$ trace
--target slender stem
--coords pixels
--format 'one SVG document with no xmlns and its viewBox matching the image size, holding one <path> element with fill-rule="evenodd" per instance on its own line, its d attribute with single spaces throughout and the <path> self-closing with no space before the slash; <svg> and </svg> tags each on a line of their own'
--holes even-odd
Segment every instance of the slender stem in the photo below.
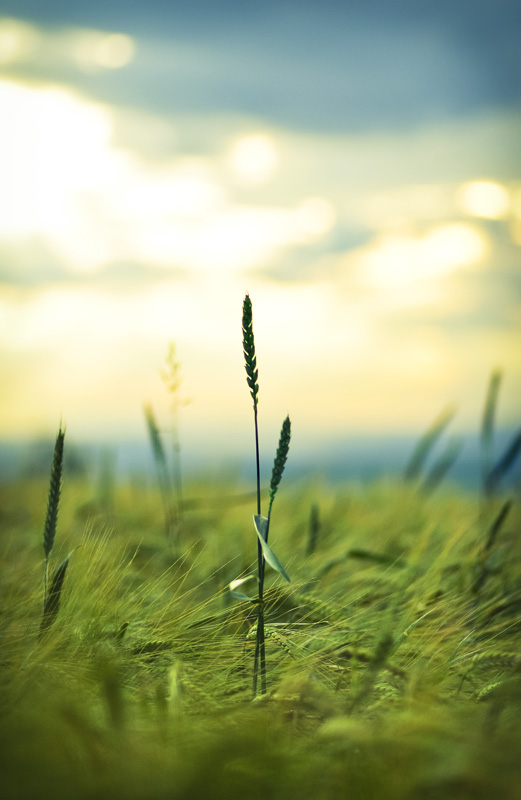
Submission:
<svg viewBox="0 0 521 800">
<path fill-rule="evenodd" d="M 258 423 L 258 415 L 256 407 L 254 413 L 255 435 L 256 457 L 256 477 L 257 499 L 257 514 L 260 515 L 261 513 L 261 502 L 260 479 L 260 465 L 259 446 Z"/>
<path fill-rule="evenodd" d="M 243 348 L 247 378 L 247 383 L 250 389 L 253 403 L 255 430 L 256 464 L 257 496 L 257 515 L 261 516 L 260 466 L 258 424 L 257 414 L 259 389 L 258 380 L 258 372 L 256 359 L 252 319 L 252 303 L 247 293 L 243 302 L 242 326 L 243 336 Z M 259 585 L 256 639 L 253 680 L 253 694 L 256 695 L 260 658 L 261 672 L 261 682 L 262 692 L 266 692 L 266 675 L 265 650 L 263 592 L 264 572 L 264 559 L 260 542 L 258 542 L 258 573 Z"/>
<path fill-rule="evenodd" d="M 43 607 L 45 611 L 45 609 L 47 601 L 47 595 L 48 573 L 48 555 L 47 555 L 45 560 L 44 577 L 44 596 Z"/>
<path fill-rule="evenodd" d="M 261 568 L 259 572 L 259 618 L 258 627 L 259 647 L 260 661 L 261 683 L 261 691 L 264 695 L 267 689 L 266 670 L 265 630 L 264 623 L 264 609 L 263 596 L 265 568 L 265 559 L 261 555 Z M 269 506 L 267 527 L 266 528 L 266 543 L 268 538 L 271 509 L 273 500 L 271 500 Z"/>
<path fill-rule="evenodd" d="M 266 693 L 266 673 L 265 650 L 264 618 L 263 595 L 264 573 L 265 563 L 260 542 L 258 542 L 258 601 L 257 624 L 256 643 L 254 659 L 253 690 L 253 695 L 256 696 L 258 679 L 259 665 L 260 659 L 261 685 L 261 692 Z M 259 516 L 261 513 L 260 470 L 259 439 L 258 432 L 258 420 L 257 409 L 255 406 L 254 413 L 256 457 L 257 510 Z"/>
</svg>

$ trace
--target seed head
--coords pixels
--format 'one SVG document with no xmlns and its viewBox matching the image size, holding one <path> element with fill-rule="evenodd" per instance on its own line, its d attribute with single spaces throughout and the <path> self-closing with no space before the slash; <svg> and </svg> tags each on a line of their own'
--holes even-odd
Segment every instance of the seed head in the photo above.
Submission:
<svg viewBox="0 0 521 800">
<path fill-rule="evenodd" d="M 256 359 L 254 337 L 252 323 L 252 306 L 250 298 L 247 293 L 243 302 L 242 328 L 243 334 L 243 348 L 245 360 L 245 365 L 247 377 L 247 383 L 250 389 L 254 407 L 254 411 L 257 411 L 259 386 L 257 382 L 258 378 L 258 372 Z"/>
<path fill-rule="evenodd" d="M 270 485 L 270 505 L 272 503 L 282 477 L 289 449 L 291 434 L 291 423 L 288 415 L 282 425 L 278 447 L 273 467 Z"/>
</svg>

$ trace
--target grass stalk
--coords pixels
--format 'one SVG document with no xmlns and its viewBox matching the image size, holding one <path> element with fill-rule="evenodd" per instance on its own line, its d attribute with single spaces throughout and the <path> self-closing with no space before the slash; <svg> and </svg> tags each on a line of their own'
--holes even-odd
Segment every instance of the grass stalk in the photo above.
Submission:
<svg viewBox="0 0 521 800">
<path fill-rule="evenodd" d="M 181 365 L 177 358 L 175 343 L 170 341 L 165 362 L 165 368 L 160 370 L 160 374 L 164 382 L 171 399 L 171 421 L 172 443 L 172 474 L 173 486 L 177 507 L 177 514 L 180 522 L 183 511 L 183 489 L 181 457 L 181 447 L 179 431 L 179 409 L 182 405 L 186 405 L 190 400 L 182 397 L 180 391 L 182 382 L 181 371 Z"/>
<path fill-rule="evenodd" d="M 492 468 L 493 454 L 493 445 L 495 418 L 499 391 L 502 379 L 502 373 L 500 369 L 495 369 L 490 376 L 482 417 L 480 445 L 481 443 L 481 466 L 483 490 L 485 498 L 490 498 L 493 491 L 492 483 L 490 479 L 490 473 Z"/>
<path fill-rule="evenodd" d="M 420 438 L 415 447 L 404 472 L 404 477 L 407 482 L 413 482 L 420 478 L 424 465 L 430 453 L 454 416 L 454 409 L 450 407 L 443 410 Z"/>
<path fill-rule="evenodd" d="M 49 559 L 54 543 L 55 538 L 62 481 L 63 455 L 65 430 L 63 430 L 60 423 L 55 445 L 49 487 L 47 507 L 43 535 L 43 546 L 45 558 L 44 585 L 44 597 L 43 606 L 45 611 L 47 603 L 47 588 Z"/>
<path fill-rule="evenodd" d="M 288 454 L 291 435 L 291 423 L 288 415 L 283 422 L 278 446 L 271 475 L 268 513 L 264 539 L 267 545 L 273 503 L 284 469 Z M 262 694 L 266 693 L 266 668 L 265 645 L 265 638 L 264 623 L 256 629 L 260 638 L 259 644 L 261 685 Z M 263 556 L 260 563 L 259 578 L 259 606 L 263 607 L 264 580 L 266 560 Z M 254 692 L 256 689 L 256 683 L 254 683 Z"/>
<path fill-rule="evenodd" d="M 243 348 L 248 386 L 252 397 L 254 418 L 257 499 L 257 513 L 255 521 L 258 537 L 258 579 L 257 622 L 253 677 L 253 696 L 257 694 L 259 671 L 261 679 L 261 693 L 266 693 L 266 664 L 264 602 L 264 583 L 266 554 L 271 565 L 289 580 L 286 572 L 268 545 L 268 537 L 272 506 L 284 469 L 288 453 L 291 434 L 291 423 L 288 415 L 283 423 L 270 481 L 268 518 L 261 517 L 260 462 L 258 425 L 258 395 L 259 391 L 258 374 L 253 328 L 252 306 L 250 297 L 247 293 L 243 301 L 242 318 Z"/>
<path fill-rule="evenodd" d="M 144 406 L 144 411 L 156 466 L 159 487 L 163 505 L 165 521 L 165 531 L 168 539 L 175 545 L 177 536 L 178 518 L 177 510 L 172 500 L 172 486 L 166 456 L 154 414 L 151 405 Z"/>
<path fill-rule="evenodd" d="M 247 293 L 243 301 L 242 320 L 243 348 L 247 381 L 253 403 L 255 445 L 256 475 L 257 515 L 261 515 L 260 462 L 258 423 L 258 394 L 259 390 L 258 375 L 253 328 L 252 303 Z M 253 694 L 256 696 L 259 659 L 265 663 L 264 612 L 263 603 L 263 593 L 260 579 L 264 568 L 264 560 L 260 541 L 258 541 L 257 557 L 258 561 L 259 590 L 258 601 L 257 634 L 254 661 Z"/>
</svg>

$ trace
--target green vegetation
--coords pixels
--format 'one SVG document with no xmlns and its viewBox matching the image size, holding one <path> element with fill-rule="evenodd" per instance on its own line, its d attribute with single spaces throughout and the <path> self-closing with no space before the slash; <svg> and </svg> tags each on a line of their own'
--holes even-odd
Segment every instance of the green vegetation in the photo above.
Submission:
<svg viewBox="0 0 521 800">
<path fill-rule="evenodd" d="M 495 389 L 489 391 L 484 425 L 483 492 L 478 498 L 437 484 L 436 493 L 422 491 L 421 473 L 427 452 L 446 424 L 438 421 L 422 439 L 409 480 L 382 481 L 363 487 L 287 482 L 276 505 L 277 557 L 267 543 L 272 509 L 291 441 L 289 417 L 283 423 L 269 487 L 263 489 L 258 472 L 256 532 L 252 529 L 249 487 L 183 481 L 183 517 L 174 542 L 165 536 L 166 483 L 111 484 L 109 495 L 63 469 L 64 434 L 59 430 L 49 484 L 36 480 L 1 487 L 0 726 L 0 771 L 3 796 L 13 800 L 57 798 L 151 800 L 233 797 L 329 800 L 346 797 L 362 800 L 517 800 L 521 783 L 521 657 L 519 653 L 521 602 L 521 545 L 519 504 L 502 490 L 502 479 L 518 453 L 517 437 L 497 461 L 492 457 Z M 258 464 L 258 379 L 249 304 L 243 322 L 247 377 L 254 405 L 256 456 Z M 48 498 L 44 535 L 45 576 L 50 556 L 58 561 L 42 608 L 42 525 L 46 493 Z M 157 464 L 162 463 L 160 438 L 151 411 L 147 416 Z M 240 588 L 258 579 L 259 594 L 254 600 Z M 255 685 L 260 671 L 261 691 L 252 700 L 252 670 Z"/>
<path fill-rule="evenodd" d="M 93 502 L 93 490 L 84 482 L 74 483 L 65 476 L 55 548 L 59 559 L 74 547 L 57 617 L 41 639 L 41 522 L 47 487 L 40 481 L 2 489 L 1 734 L 2 783 L 9 798 L 69 796 L 144 798 L 226 797 L 240 790 L 254 797 L 375 798 L 517 798 L 520 776 L 521 661 L 518 654 L 521 589 L 519 511 L 515 504 L 486 552 L 487 576 L 476 588 L 490 531 L 498 513 L 483 521 L 477 498 L 442 490 L 427 499 L 408 486 L 379 483 L 362 489 L 286 484 L 277 509 L 277 548 L 292 577 L 290 585 L 268 570 L 264 594 L 268 693 L 251 703 L 251 681 L 255 644 L 256 604 L 231 598 L 228 586 L 235 576 L 251 574 L 256 555 L 249 507 L 222 500 L 222 488 L 186 484 L 186 496 L 191 498 L 182 529 L 184 556 L 174 561 L 165 538 L 159 490 L 153 485 L 115 487 L 110 516 Z M 312 503 L 321 505 L 321 529 L 315 552 L 305 557 Z"/>
</svg>

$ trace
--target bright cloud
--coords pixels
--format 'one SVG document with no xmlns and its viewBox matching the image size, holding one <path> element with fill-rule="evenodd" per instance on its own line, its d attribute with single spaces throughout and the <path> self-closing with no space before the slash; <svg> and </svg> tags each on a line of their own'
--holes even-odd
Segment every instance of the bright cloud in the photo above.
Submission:
<svg viewBox="0 0 521 800">
<path fill-rule="evenodd" d="M 447 293 L 447 286 L 440 286 L 440 281 L 448 279 L 455 270 L 478 264 L 488 252 L 489 243 L 485 233 L 478 228 L 466 223 L 451 223 L 435 227 L 418 235 L 389 233 L 381 235 L 368 245 L 352 252 L 346 259 L 345 265 L 348 270 L 353 270 L 358 283 L 382 293 L 382 305 L 411 307 L 437 301 Z"/>
<path fill-rule="evenodd" d="M 331 229 L 336 215 L 330 203 L 320 198 L 303 199 L 289 207 L 237 205 L 227 197 L 232 189 L 223 182 L 218 163 L 201 157 L 172 157 L 159 167 L 113 146 L 114 112 L 103 106 L 88 102 L 70 92 L 54 87 L 33 88 L 6 81 L 0 83 L 0 101 L 7 113 L 0 134 L 0 167 L 5 178 L 0 188 L 0 237 L 17 240 L 39 234 L 64 267 L 75 272 L 94 272 L 113 262 L 136 261 L 163 268 L 235 271 L 261 265 L 282 247 L 318 238 Z M 256 135 L 239 140 L 234 164 L 240 175 L 265 179 L 273 167 L 274 147 L 269 138 Z"/>
</svg>

